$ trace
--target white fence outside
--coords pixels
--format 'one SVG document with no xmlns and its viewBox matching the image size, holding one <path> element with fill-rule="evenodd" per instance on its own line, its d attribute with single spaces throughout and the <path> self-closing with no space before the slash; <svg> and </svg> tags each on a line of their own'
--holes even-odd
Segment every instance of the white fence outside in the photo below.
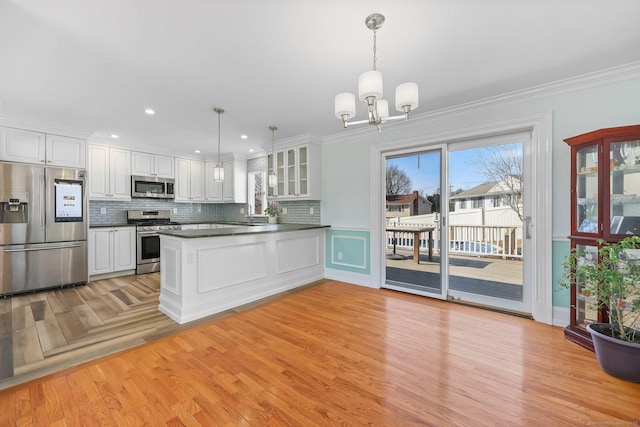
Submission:
<svg viewBox="0 0 640 427">
<path fill-rule="evenodd" d="M 522 259 L 522 237 L 523 229 L 522 224 L 517 215 L 511 208 L 505 207 L 486 209 L 467 209 L 456 212 L 451 212 L 449 216 L 449 252 L 453 254 L 459 254 L 479 256 L 495 256 L 511 259 Z M 439 252 L 441 237 L 439 231 L 439 213 L 424 215 L 387 219 L 387 225 L 397 227 L 415 227 L 434 226 L 432 247 L 435 253 Z M 386 232 L 387 248 L 393 247 L 395 238 L 396 247 L 406 249 L 414 249 L 414 232 Z M 419 244 L 420 250 L 427 250 L 429 233 L 421 233 Z"/>
</svg>

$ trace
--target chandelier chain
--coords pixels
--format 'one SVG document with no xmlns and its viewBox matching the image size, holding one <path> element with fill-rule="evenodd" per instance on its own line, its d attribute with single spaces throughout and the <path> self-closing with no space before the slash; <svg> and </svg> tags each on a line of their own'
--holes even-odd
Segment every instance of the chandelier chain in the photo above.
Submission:
<svg viewBox="0 0 640 427">
<path fill-rule="evenodd" d="M 374 29 L 373 34 L 373 70 L 376 71 L 376 63 L 377 59 L 376 52 L 376 40 L 377 42 L 376 36 L 376 32 Z"/>
</svg>

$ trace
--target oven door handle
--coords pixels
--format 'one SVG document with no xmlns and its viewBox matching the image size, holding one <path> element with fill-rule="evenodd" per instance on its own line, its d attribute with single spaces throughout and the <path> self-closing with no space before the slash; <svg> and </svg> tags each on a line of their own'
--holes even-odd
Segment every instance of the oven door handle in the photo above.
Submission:
<svg viewBox="0 0 640 427">
<path fill-rule="evenodd" d="M 156 235 L 159 233 L 156 231 L 139 231 L 136 233 L 140 236 L 152 235 Z"/>
</svg>

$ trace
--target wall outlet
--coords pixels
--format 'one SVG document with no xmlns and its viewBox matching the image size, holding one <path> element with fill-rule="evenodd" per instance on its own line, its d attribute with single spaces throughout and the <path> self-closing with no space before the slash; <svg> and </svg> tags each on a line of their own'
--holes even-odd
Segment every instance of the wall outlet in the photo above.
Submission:
<svg viewBox="0 0 640 427">
<path fill-rule="evenodd" d="M 100 210 L 100 214 L 102 215 L 104 215 L 108 212 L 107 211 L 106 207 L 101 207 Z"/>
<path fill-rule="evenodd" d="M 342 252 L 338 252 L 338 260 L 342 260 Z"/>
<path fill-rule="evenodd" d="M 287 214 L 287 207 L 283 207 L 282 209 L 282 213 L 285 214 Z"/>
<path fill-rule="evenodd" d="M 175 206 L 173 209 L 173 213 L 176 214 L 178 213 L 178 210 Z"/>
<path fill-rule="evenodd" d="M 245 210 L 244 206 L 243 208 L 242 206 L 240 209 L 240 214 L 244 214 Z"/>
<path fill-rule="evenodd" d="M 310 215 L 313 215 L 314 213 L 314 207 L 310 207 L 309 212 Z"/>
</svg>

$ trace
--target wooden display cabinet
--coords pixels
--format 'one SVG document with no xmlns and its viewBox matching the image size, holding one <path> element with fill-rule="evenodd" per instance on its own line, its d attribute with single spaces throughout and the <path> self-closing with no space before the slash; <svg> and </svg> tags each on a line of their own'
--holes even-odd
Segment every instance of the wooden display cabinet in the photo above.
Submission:
<svg viewBox="0 0 640 427">
<path fill-rule="evenodd" d="M 578 262 L 596 262 L 601 240 L 607 243 L 620 241 L 628 235 L 640 235 L 640 125 L 621 127 L 602 129 L 565 139 L 566 143 L 571 147 L 571 233 L 569 237 L 572 250 L 576 249 L 581 256 Z M 585 328 L 588 323 L 609 321 L 606 310 L 597 310 L 593 308 L 594 295 L 585 294 L 585 283 L 572 283 L 571 290 L 570 324 L 565 328 L 565 337 L 593 351 L 591 336 Z"/>
</svg>

